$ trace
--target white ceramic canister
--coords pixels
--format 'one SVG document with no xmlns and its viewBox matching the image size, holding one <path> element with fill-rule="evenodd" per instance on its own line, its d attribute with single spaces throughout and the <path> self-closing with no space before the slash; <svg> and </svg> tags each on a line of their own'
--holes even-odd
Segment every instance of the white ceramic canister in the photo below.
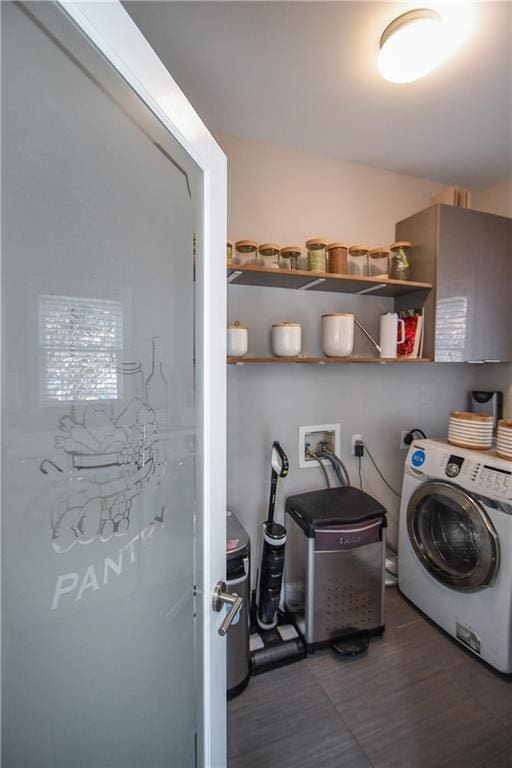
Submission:
<svg viewBox="0 0 512 768">
<path fill-rule="evenodd" d="M 348 357 L 352 355 L 354 343 L 354 315 L 351 313 L 328 313 L 322 315 L 322 347 L 324 355 L 331 357 Z"/>
<path fill-rule="evenodd" d="M 246 355 L 248 351 L 248 330 L 237 321 L 235 323 L 228 325 L 227 332 L 227 357 L 241 357 Z"/>
<path fill-rule="evenodd" d="M 397 358 L 397 344 L 402 343 L 405 339 L 405 324 L 403 320 L 399 318 L 396 313 L 387 313 L 380 316 L 380 334 L 379 341 L 381 358 Z M 401 328 L 401 334 L 399 339 L 398 335 L 398 328 L 399 324 Z"/>
<path fill-rule="evenodd" d="M 299 356 L 301 352 L 302 336 L 302 325 L 297 323 L 284 322 L 272 324 L 272 347 L 274 355 L 280 357 L 295 357 Z"/>
</svg>

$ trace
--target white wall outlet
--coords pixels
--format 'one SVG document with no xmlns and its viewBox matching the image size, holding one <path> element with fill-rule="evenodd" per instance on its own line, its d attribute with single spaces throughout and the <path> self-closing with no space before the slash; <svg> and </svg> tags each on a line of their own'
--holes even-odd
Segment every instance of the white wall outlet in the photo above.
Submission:
<svg viewBox="0 0 512 768">
<path fill-rule="evenodd" d="M 324 425 L 299 426 L 298 456 L 299 462 L 299 468 L 311 468 L 318 467 L 316 460 L 307 457 L 306 452 L 306 444 L 309 444 L 310 450 L 316 453 L 320 442 L 326 442 L 332 451 L 339 456 L 341 443 L 340 436 L 340 424 L 322 424 Z M 327 466 L 330 462 L 325 462 Z"/>
<path fill-rule="evenodd" d="M 402 432 L 401 430 L 400 445 L 400 449 L 403 450 L 407 450 L 410 446 L 404 442 L 404 438 L 409 434 L 409 430 L 403 430 Z"/>
<path fill-rule="evenodd" d="M 351 455 L 353 456 L 357 455 L 355 453 L 355 445 L 357 441 L 363 441 L 363 436 L 360 434 L 354 434 L 356 435 L 352 435 L 351 442 Z"/>
</svg>

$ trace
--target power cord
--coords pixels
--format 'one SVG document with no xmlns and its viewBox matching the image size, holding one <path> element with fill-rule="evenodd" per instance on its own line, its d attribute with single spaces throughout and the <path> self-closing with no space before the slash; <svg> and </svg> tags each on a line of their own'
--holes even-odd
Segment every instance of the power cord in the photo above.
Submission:
<svg viewBox="0 0 512 768">
<path fill-rule="evenodd" d="M 359 482 L 359 486 L 362 491 L 363 486 L 362 481 L 361 456 L 358 456 L 358 468 Z"/>
<path fill-rule="evenodd" d="M 377 473 L 382 481 L 386 486 L 393 494 L 399 498 L 401 498 L 401 494 L 394 489 L 384 476 L 379 468 L 376 463 L 367 445 L 365 443 L 365 449 L 372 464 Z M 359 463 L 361 460 L 359 457 Z"/>
<path fill-rule="evenodd" d="M 418 428 L 413 428 L 404 436 L 403 441 L 406 445 L 411 445 L 415 438 L 415 434 L 418 433 L 424 439 L 428 438 L 424 431 Z"/>
</svg>

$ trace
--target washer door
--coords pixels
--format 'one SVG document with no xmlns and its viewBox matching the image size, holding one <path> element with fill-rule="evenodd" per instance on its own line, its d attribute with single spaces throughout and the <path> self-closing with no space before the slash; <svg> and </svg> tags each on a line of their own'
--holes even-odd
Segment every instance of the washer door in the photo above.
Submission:
<svg viewBox="0 0 512 768">
<path fill-rule="evenodd" d="M 428 481 L 419 487 L 411 497 L 407 509 L 407 525 L 409 537 L 414 550 L 422 564 L 436 580 L 457 590 L 466 591 L 475 591 L 491 584 L 499 568 L 499 540 L 492 524 L 483 507 L 472 497 L 456 486 L 444 482 Z"/>
</svg>

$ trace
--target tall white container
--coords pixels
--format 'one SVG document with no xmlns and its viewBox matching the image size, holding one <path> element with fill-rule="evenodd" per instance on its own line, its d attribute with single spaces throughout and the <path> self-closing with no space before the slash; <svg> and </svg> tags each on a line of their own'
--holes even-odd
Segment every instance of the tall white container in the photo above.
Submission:
<svg viewBox="0 0 512 768">
<path fill-rule="evenodd" d="M 322 315 L 322 347 L 324 355 L 331 357 L 350 357 L 353 351 L 354 339 L 354 315 L 351 313 L 329 313 Z"/>
<path fill-rule="evenodd" d="M 387 313 L 380 316 L 380 358 L 397 358 L 397 343 L 403 343 L 405 337 L 405 324 L 403 320 L 399 318 L 396 313 Z M 401 329 L 400 339 L 398 335 L 398 329 L 399 325 Z"/>
</svg>

